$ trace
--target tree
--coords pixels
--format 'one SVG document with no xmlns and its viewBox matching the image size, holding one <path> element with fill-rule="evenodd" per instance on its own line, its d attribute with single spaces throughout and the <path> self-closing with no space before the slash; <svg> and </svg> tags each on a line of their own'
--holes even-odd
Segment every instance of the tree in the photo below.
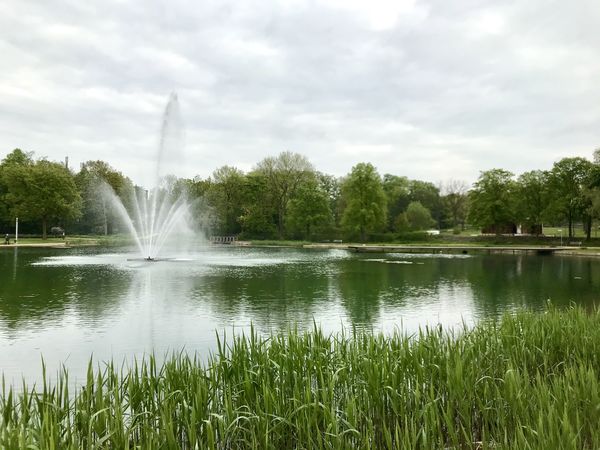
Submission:
<svg viewBox="0 0 600 450">
<path fill-rule="evenodd" d="M 42 224 L 42 231 L 43 239 L 47 239 L 47 225 L 50 220 L 69 220 L 79 216 L 81 207 L 81 199 L 72 175 L 63 165 L 45 160 L 40 160 L 32 165 L 12 165 L 5 168 L 5 179 L 8 189 L 6 197 L 14 215 L 27 220 L 40 220 Z"/>
<path fill-rule="evenodd" d="M 341 206 L 341 187 L 340 180 L 334 176 L 318 172 L 316 175 L 318 180 L 320 189 L 326 193 L 328 199 L 330 211 L 333 219 L 333 223 L 335 226 L 339 225 Z"/>
<path fill-rule="evenodd" d="M 4 158 L 0 164 L 0 222 L 5 225 L 14 219 L 14 214 L 11 218 L 11 210 L 8 181 L 7 178 L 12 168 L 23 168 L 32 166 L 34 164 L 32 152 L 24 152 L 20 149 L 15 149 Z"/>
<path fill-rule="evenodd" d="M 521 223 L 536 234 L 542 233 L 541 227 L 548 203 L 548 181 L 549 175 L 546 171 L 534 171 L 526 172 L 519 176 L 515 187 L 516 203 L 516 216 Z"/>
<path fill-rule="evenodd" d="M 443 196 L 441 199 L 443 205 L 446 210 L 446 216 L 450 218 L 450 225 L 455 229 L 459 224 L 464 231 L 468 204 L 468 185 L 466 182 L 459 180 L 450 180 L 443 185 Z"/>
<path fill-rule="evenodd" d="M 213 188 L 213 183 L 210 178 L 206 179 L 197 176 L 192 179 L 186 179 L 180 180 L 182 187 L 186 194 L 190 205 L 190 211 L 194 221 L 194 228 L 207 232 L 219 228 L 221 224 L 214 206 L 207 200 L 210 196 L 210 192 Z"/>
<path fill-rule="evenodd" d="M 410 202 L 419 202 L 430 211 L 433 217 L 441 229 L 442 213 L 442 205 L 440 199 L 440 189 L 432 183 L 419 180 L 410 180 L 409 186 L 410 194 Z"/>
<path fill-rule="evenodd" d="M 319 228 L 323 228 L 332 223 L 333 219 L 331 212 L 328 194 L 322 189 L 316 180 L 311 180 L 301 185 L 298 190 L 295 197 L 290 201 L 288 215 L 290 228 L 297 230 L 305 239 L 311 239 L 315 229 Z"/>
<path fill-rule="evenodd" d="M 255 172 L 265 177 L 267 184 L 269 190 L 275 203 L 277 211 L 277 227 L 279 238 L 283 238 L 285 231 L 285 225 L 288 203 L 294 196 L 301 183 L 315 176 L 315 170 L 306 157 L 297 153 L 287 152 L 282 152 L 276 157 L 268 157 L 258 163 Z"/>
<path fill-rule="evenodd" d="M 399 215 L 406 211 L 407 206 L 410 202 L 410 182 L 407 177 L 402 177 L 390 174 L 385 174 L 383 178 L 383 189 L 385 193 L 388 207 L 387 214 L 390 222 L 388 226 L 392 229 L 397 229 L 397 224 Z M 403 223 L 401 218 L 399 223 Z"/>
<path fill-rule="evenodd" d="M 418 231 L 428 229 L 436 223 L 433 219 L 429 210 L 423 206 L 420 202 L 412 202 L 407 206 L 406 216 L 408 223 L 410 227 L 413 231 Z"/>
<path fill-rule="evenodd" d="M 381 179 L 375 168 L 369 163 L 360 163 L 353 167 L 351 172 L 343 183 L 342 188 L 342 192 L 346 206 L 342 218 L 342 225 L 350 230 L 359 232 L 361 241 L 365 241 L 366 237 L 366 233 L 374 231 L 385 226 L 387 213 L 387 202 L 383 189 Z"/>
<path fill-rule="evenodd" d="M 515 186 L 512 173 L 502 169 L 493 169 L 488 171 L 482 172 L 478 180 L 475 184 L 469 195 L 470 208 L 469 213 L 469 219 L 472 224 L 477 225 L 485 229 L 493 229 L 497 234 L 501 233 L 503 228 L 512 223 L 515 219 L 515 213 L 514 194 Z"/>
<path fill-rule="evenodd" d="M 591 165 L 590 169 L 583 192 L 585 209 L 586 225 L 586 236 L 588 240 L 591 238 L 592 224 L 593 219 L 600 217 L 600 161 L 597 163 L 595 158 L 595 162 Z M 597 150 L 600 154 L 600 149 Z"/>
<path fill-rule="evenodd" d="M 400 212 L 396 217 L 393 224 L 393 230 L 400 233 L 404 233 L 410 229 L 410 225 L 407 216 L 406 212 Z"/>
<path fill-rule="evenodd" d="M 104 161 L 96 160 L 83 163 L 80 170 L 75 176 L 75 182 L 82 199 L 82 211 L 80 225 L 83 232 L 101 232 L 106 235 L 112 232 L 115 220 L 113 209 L 103 191 L 103 185 L 107 184 L 120 199 L 125 206 L 129 206 L 130 201 L 134 191 L 132 182 L 120 172 L 114 169 Z"/>
<path fill-rule="evenodd" d="M 228 234 L 238 234 L 241 230 L 239 219 L 242 215 L 242 208 L 244 177 L 244 173 L 235 167 L 223 166 L 214 171 L 212 175 L 212 182 L 208 191 L 208 197 L 210 204 L 214 207 L 220 226 L 221 232 Z"/>
<path fill-rule="evenodd" d="M 574 234 L 574 221 L 580 218 L 590 222 L 588 229 L 591 225 L 591 220 L 589 217 L 589 200 L 585 194 L 585 188 L 589 183 L 592 166 L 592 162 L 580 157 L 575 157 L 571 158 L 564 158 L 554 164 L 549 176 L 549 184 L 551 202 L 549 210 L 553 212 L 555 218 L 562 219 L 566 219 L 568 223 L 568 234 L 571 239 Z"/>
<path fill-rule="evenodd" d="M 277 208 L 269 188 L 269 184 L 267 178 L 259 172 L 251 172 L 246 176 L 243 190 L 244 194 L 242 213 L 240 221 L 244 235 L 248 237 L 269 238 L 275 237 L 277 232 L 277 228 L 275 224 L 277 215 Z"/>
</svg>

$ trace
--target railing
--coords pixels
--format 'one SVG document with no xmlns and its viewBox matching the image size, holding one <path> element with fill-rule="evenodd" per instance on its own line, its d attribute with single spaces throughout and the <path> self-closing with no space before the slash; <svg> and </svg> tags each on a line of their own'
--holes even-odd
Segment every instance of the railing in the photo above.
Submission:
<svg viewBox="0 0 600 450">
<path fill-rule="evenodd" d="M 209 241 L 213 244 L 231 244 L 236 242 L 237 240 L 237 236 L 211 236 Z"/>
</svg>

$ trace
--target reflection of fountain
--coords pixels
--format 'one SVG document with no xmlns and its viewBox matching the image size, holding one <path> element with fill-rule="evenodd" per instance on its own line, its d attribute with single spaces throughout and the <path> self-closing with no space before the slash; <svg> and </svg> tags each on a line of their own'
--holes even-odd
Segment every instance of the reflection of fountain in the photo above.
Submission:
<svg viewBox="0 0 600 450">
<path fill-rule="evenodd" d="M 165 185 L 163 177 L 169 164 L 182 163 L 175 153 L 179 151 L 181 146 L 181 128 L 179 116 L 179 106 L 177 96 L 173 93 L 170 97 L 163 116 L 159 149 L 157 161 L 155 186 L 149 191 L 134 189 L 128 211 L 119 197 L 106 185 L 104 191 L 118 215 L 127 227 L 137 246 L 142 258 L 148 261 L 153 261 L 170 238 L 176 235 L 180 235 L 179 231 L 185 228 L 189 214 L 189 205 L 183 192 L 179 192 L 171 186 Z"/>
</svg>

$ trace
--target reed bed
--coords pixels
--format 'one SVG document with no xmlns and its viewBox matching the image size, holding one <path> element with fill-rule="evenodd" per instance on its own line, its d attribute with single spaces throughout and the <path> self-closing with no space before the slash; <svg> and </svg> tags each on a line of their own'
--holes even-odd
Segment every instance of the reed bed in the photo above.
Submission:
<svg viewBox="0 0 600 450">
<path fill-rule="evenodd" d="M 451 334 L 438 327 L 425 329 L 416 336 L 357 333 L 326 335 L 317 328 L 308 332 L 290 331 L 263 338 L 254 332 L 219 343 L 218 351 L 207 361 L 180 353 L 159 365 L 153 356 L 124 368 L 110 363 L 98 369 L 90 362 L 86 384 L 70 393 L 68 373 L 64 370 L 53 384 L 47 381 L 37 388 L 22 387 L 19 394 L 3 384 L 0 402 L 0 447 L 4 449 L 384 449 L 600 449 L 600 313 L 575 307 L 562 311 L 551 309 L 542 314 L 524 311 Z"/>
</svg>

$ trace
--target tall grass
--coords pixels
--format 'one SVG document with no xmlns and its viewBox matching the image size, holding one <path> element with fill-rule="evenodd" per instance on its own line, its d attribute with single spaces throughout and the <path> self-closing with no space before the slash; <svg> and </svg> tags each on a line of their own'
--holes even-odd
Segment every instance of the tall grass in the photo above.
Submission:
<svg viewBox="0 0 600 450">
<path fill-rule="evenodd" d="M 219 343 L 218 351 L 205 363 L 183 353 L 158 366 L 153 356 L 124 369 L 108 363 L 101 371 L 90 364 L 85 385 L 71 393 L 67 371 L 63 371 L 53 385 L 46 381 L 36 389 L 23 386 L 18 395 L 3 383 L 0 401 L 0 447 L 8 449 L 175 449 L 233 449 L 244 448 L 269 449 L 390 449 L 394 448 L 421 449 L 586 449 L 600 448 L 600 313 L 573 308 L 563 312 L 552 309 L 543 314 L 522 312 L 451 335 L 438 328 L 426 329 L 412 338 L 399 335 L 388 337 L 379 334 L 325 335 L 318 329 L 304 333 L 293 330 L 261 339 L 255 332 Z"/>
</svg>

